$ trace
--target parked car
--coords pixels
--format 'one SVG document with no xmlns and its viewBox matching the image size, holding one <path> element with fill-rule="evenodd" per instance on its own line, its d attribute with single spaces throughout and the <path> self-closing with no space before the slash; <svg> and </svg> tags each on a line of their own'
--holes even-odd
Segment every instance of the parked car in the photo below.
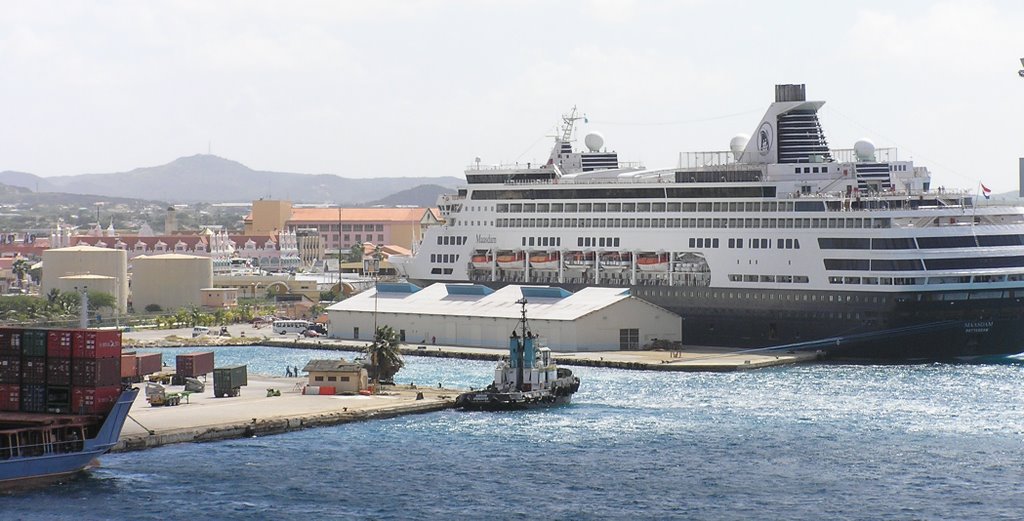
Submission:
<svg viewBox="0 0 1024 521">
<path fill-rule="evenodd" d="M 327 329 L 325 325 L 317 323 L 314 323 L 308 328 L 315 331 L 319 333 L 320 335 L 325 336 L 327 335 Z"/>
<path fill-rule="evenodd" d="M 306 337 L 319 337 L 323 336 L 321 333 L 311 328 L 304 331 L 303 334 Z"/>
</svg>

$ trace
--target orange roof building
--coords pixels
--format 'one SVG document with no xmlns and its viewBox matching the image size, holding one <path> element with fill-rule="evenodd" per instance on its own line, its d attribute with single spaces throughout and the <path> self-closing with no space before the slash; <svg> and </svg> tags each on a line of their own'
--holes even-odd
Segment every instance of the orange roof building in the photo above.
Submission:
<svg viewBox="0 0 1024 521">
<path fill-rule="evenodd" d="M 295 232 L 302 230 L 315 230 L 319 233 L 322 248 L 329 253 L 350 251 L 353 246 L 365 243 L 394 245 L 410 250 L 421 240 L 423 229 L 441 222 L 439 211 L 433 208 L 309 208 L 293 207 L 290 201 L 272 201 L 263 200 L 254 202 L 252 211 L 244 220 L 246 234 L 267 233 L 276 230 Z"/>
</svg>

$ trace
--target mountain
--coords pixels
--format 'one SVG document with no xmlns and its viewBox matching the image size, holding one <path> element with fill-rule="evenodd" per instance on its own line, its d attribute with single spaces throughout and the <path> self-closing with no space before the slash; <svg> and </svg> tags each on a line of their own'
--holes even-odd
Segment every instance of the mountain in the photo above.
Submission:
<svg viewBox="0 0 1024 521">
<path fill-rule="evenodd" d="M 384 198 L 392 194 L 428 183 L 451 187 L 463 184 L 464 180 L 453 177 L 431 178 L 419 177 L 395 178 L 352 179 L 329 174 L 310 174 L 257 171 L 235 161 L 216 156 L 201 154 L 180 158 L 161 166 L 139 168 L 119 173 L 70 175 L 42 178 L 31 174 L 10 171 L 0 172 L 0 183 L 24 187 L 34 190 L 144 199 L 159 199 L 174 202 L 247 202 L 262 198 L 288 199 L 297 202 L 357 205 Z"/>
<path fill-rule="evenodd" d="M 387 207 L 400 206 L 433 207 L 437 204 L 438 197 L 442 194 L 454 193 L 454 189 L 434 184 L 427 184 L 418 186 L 392 194 L 379 200 L 368 203 L 368 206 L 383 206 Z"/>
</svg>

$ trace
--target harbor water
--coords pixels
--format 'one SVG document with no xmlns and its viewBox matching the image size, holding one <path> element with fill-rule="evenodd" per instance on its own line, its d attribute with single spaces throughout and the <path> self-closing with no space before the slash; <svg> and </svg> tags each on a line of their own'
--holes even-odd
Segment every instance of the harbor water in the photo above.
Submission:
<svg viewBox="0 0 1024 521">
<path fill-rule="evenodd" d="M 104 456 L 101 467 L 61 484 L 0 495 L 3 519 L 422 519 L 820 519 L 1021 519 L 1024 505 L 1024 365 L 861 365 L 813 364 L 731 373 L 671 373 L 574 367 L 583 383 L 572 405 L 556 409 L 510 413 L 466 413 L 450 411 L 335 426 L 266 437 L 174 446 Z M 485 386 L 492 378 L 493 362 L 410 357 L 397 382 L 450 387 Z M 302 366 L 309 358 L 336 357 L 340 353 L 258 347 L 215 348 L 218 366 L 247 362 L 250 373 L 284 374 L 285 366 Z M 181 350 L 165 350 L 170 364 Z"/>
</svg>

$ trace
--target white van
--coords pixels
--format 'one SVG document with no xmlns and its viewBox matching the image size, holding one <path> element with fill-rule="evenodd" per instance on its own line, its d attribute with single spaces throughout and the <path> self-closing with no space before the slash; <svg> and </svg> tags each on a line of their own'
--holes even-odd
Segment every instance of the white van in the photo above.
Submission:
<svg viewBox="0 0 1024 521">
<path fill-rule="evenodd" d="M 210 331 L 208 327 L 201 326 L 197 326 L 193 328 L 192 335 L 193 338 L 205 335 L 209 335 Z"/>
<path fill-rule="evenodd" d="M 303 320 L 275 320 L 273 323 L 273 332 L 282 335 L 291 333 L 292 334 L 301 334 L 313 324 L 311 322 Z"/>
</svg>

